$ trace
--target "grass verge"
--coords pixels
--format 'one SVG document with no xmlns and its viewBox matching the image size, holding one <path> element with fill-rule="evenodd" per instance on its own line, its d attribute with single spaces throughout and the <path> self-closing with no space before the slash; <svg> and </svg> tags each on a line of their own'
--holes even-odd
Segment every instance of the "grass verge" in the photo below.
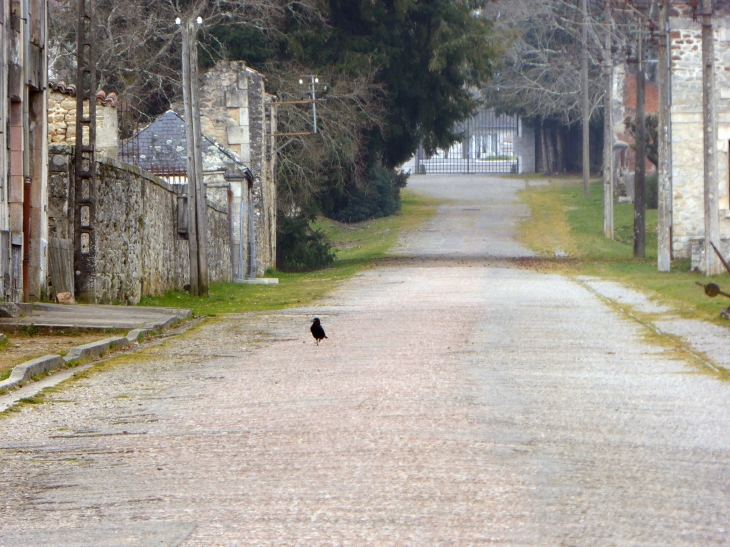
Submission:
<svg viewBox="0 0 730 547">
<path fill-rule="evenodd" d="M 337 258 L 331 267 L 313 272 L 301 273 L 275 272 L 271 274 L 279 279 L 278 285 L 244 285 L 232 283 L 211 283 L 208 299 L 196 297 L 181 291 L 169 291 L 162 296 L 143 298 L 139 305 L 184 308 L 192 309 L 195 315 L 213 316 L 221 314 L 277 310 L 289 307 L 305 305 L 316 300 L 360 271 L 366 266 L 382 256 L 395 244 L 400 233 L 413 229 L 433 216 L 436 210 L 437 201 L 419 195 L 406 189 L 402 193 L 402 208 L 399 214 L 349 225 L 325 219 L 319 219 L 314 226 L 327 234 L 337 251 Z"/>
<path fill-rule="evenodd" d="M 520 195 L 521 200 L 530 207 L 533 217 L 522 223 L 520 230 L 521 242 L 545 257 L 553 257 L 561 251 L 567 252 L 572 260 L 549 262 L 550 268 L 574 275 L 592 275 L 621 282 L 675 308 L 680 315 L 708 320 L 727 326 L 727 321 L 719 317 L 720 310 L 730 304 L 726 298 L 709 299 L 695 282 L 717 281 L 724 289 L 730 289 L 726 274 L 713 279 L 692 271 L 688 260 L 674 260 L 670 274 L 657 272 L 657 210 L 646 210 L 646 258 L 634 258 L 633 253 L 633 204 L 615 204 L 615 240 L 603 237 L 603 190 L 601 181 L 591 184 L 589 199 L 583 197 L 581 180 L 574 178 L 548 179 L 549 184 L 536 184 L 534 179 L 526 179 L 526 188 Z"/>
</svg>

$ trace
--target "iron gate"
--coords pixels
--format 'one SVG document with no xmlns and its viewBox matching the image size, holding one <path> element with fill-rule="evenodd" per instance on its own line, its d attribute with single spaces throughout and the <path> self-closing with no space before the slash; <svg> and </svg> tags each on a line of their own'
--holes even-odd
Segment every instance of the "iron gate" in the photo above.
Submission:
<svg viewBox="0 0 730 547">
<path fill-rule="evenodd" d="M 463 135 L 463 140 L 456 143 L 446 150 L 438 150 L 429 155 L 421 148 L 417 151 L 415 161 L 415 172 L 421 174 L 499 174 L 520 172 L 519 159 L 515 152 L 515 142 L 521 135 L 521 120 L 518 116 L 496 115 L 494 110 L 480 110 L 471 118 L 456 125 L 456 131 Z"/>
</svg>

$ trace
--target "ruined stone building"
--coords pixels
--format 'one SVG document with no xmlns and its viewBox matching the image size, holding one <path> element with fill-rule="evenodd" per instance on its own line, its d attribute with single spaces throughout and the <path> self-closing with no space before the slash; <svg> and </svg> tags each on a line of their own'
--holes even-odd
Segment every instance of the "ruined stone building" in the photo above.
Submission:
<svg viewBox="0 0 730 547">
<path fill-rule="evenodd" d="M 269 268 L 276 266 L 276 226 L 275 141 L 272 137 L 276 132 L 275 98 L 265 92 L 265 79 L 263 75 L 248 67 L 241 60 L 218 63 L 202 77 L 200 92 L 201 127 L 204 134 L 223 148 L 230 151 L 245 165 L 249 168 L 253 178 L 244 184 L 231 184 L 232 198 L 231 209 L 234 226 L 233 237 L 237 278 L 261 275 Z"/>
<path fill-rule="evenodd" d="M 276 247 L 276 200 L 274 151 L 271 136 L 276 124 L 272 106 L 273 98 L 265 93 L 264 77 L 241 62 L 221 62 L 203 76 L 200 91 L 201 124 L 203 135 L 203 180 L 208 200 L 230 212 L 232 278 L 238 281 L 263 275 L 268 268 L 275 267 Z M 178 105 L 122 144 L 119 156 L 124 160 L 161 177 L 174 185 L 187 185 L 187 164 L 185 126 Z"/>
<path fill-rule="evenodd" d="M 118 111 L 116 95 L 99 91 L 95 99 L 97 107 L 95 205 L 92 216 L 84 218 L 81 206 L 81 225 L 93 229 L 94 244 L 80 250 L 91 258 L 89 271 L 75 271 L 75 279 L 61 273 L 70 271 L 68 247 L 73 250 L 75 218 L 74 161 L 76 102 L 75 87 L 52 82 L 48 100 L 49 186 L 48 216 L 51 256 L 49 260 L 48 294 L 76 290 L 77 300 L 100 303 L 138 303 L 143 296 L 181 288 L 189 281 L 189 250 L 187 238 L 187 157 L 184 121 L 175 111 L 169 111 L 122 143 L 118 141 Z M 208 214 L 208 260 L 210 281 L 242 280 L 262 275 L 267 268 L 275 266 L 275 198 L 273 148 L 269 134 L 276 129 L 271 97 L 265 94 L 263 76 L 239 63 L 224 63 L 218 65 L 202 79 L 200 92 L 203 138 L 203 172 Z"/>
<path fill-rule="evenodd" d="M 0 301 L 20 302 L 41 298 L 45 289 L 46 266 L 47 224 L 45 215 L 47 168 L 47 150 L 46 139 L 47 7 L 46 0 L 26 0 L 22 2 L 0 0 L 0 137 Z"/>
<path fill-rule="evenodd" d="M 690 3 L 672 1 L 669 16 L 671 55 L 671 172 L 672 194 L 672 234 L 673 254 L 675 258 L 691 258 L 693 267 L 700 266 L 703 250 L 704 226 L 703 140 L 702 51 L 700 6 L 693 8 Z M 719 185 L 719 214 L 721 242 L 722 253 L 730 256 L 730 176 L 728 150 L 730 139 L 730 5 L 726 2 L 716 2 L 713 20 L 715 57 L 716 105 L 718 130 L 717 153 L 717 166 Z"/>
</svg>

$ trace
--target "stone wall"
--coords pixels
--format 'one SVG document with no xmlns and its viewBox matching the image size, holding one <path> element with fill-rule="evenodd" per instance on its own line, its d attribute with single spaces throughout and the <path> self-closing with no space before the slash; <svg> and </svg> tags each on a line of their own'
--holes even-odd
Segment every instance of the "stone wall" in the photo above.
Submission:
<svg viewBox="0 0 730 547">
<path fill-rule="evenodd" d="M 690 6 L 674 5 L 670 20 L 670 30 L 672 73 L 672 96 L 671 117 L 672 131 L 673 253 L 676 258 L 691 258 L 693 267 L 699 266 L 700 251 L 693 249 L 704 236 L 703 127 L 702 71 L 701 56 L 702 45 L 700 21 L 693 20 Z M 728 145 L 730 137 L 730 19 L 727 6 L 713 19 L 715 40 L 717 117 L 718 125 L 717 160 L 720 230 L 722 240 L 723 252 L 728 253 L 730 234 L 730 174 L 728 170 Z"/>
<path fill-rule="evenodd" d="M 94 288 L 88 299 L 96 303 L 138 303 L 142 296 L 161 294 L 170 289 L 182 289 L 189 280 L 189 250 L 187 238 L 178 232 L 178 207 L 186 207 L 186 199 L 179 199 L 187 188 L 176 188 L 161 179 L 132 166 L 119 163 L 107 157 L 97 162 L 96 217 L 92 222 L 96 236 L 93 282 L 86 285 Z M 68 146 L 53 146 L 50 151 L 49 216 L 53 236 L 73 240 L 73 217 L 72 162 L 73 148 Z M 230 232 L 227 208 L 208 202 L 208 258 L 210 281 L 229 281 L 231 277 Z"/>
</svg>

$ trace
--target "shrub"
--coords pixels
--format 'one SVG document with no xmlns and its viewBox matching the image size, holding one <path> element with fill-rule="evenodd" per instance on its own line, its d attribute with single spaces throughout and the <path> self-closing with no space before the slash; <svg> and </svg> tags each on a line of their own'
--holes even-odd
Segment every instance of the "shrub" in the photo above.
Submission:
<svg viewBox="0 0 730 547">
<path fill-rule="evenodd" d="M 324 233 L 318 230 L 313 230 L 309 223 L 309 219 L 303 214 L 290 216 L 279 214 L 277 220 L 277 265 L 279 270 L 286 272 L 299 272 L 310 271 L 331 265 L 335 259 L 335 254 Z"/>
<path fill-rule="evenodd" d="M 378 165 L 370 169 L 365 180 L 359 185 L 351 184 L 344 187 L 336 186 L 329 187 L 322 191 L 319 196 L 323 214 L 327 217 L 341 222 L 352 223 L 380 217 L 389 216 L 400 210 L 400 190 L 406 186 L 408 177 L 406 173 L 390 170 Z"/>
<path fill-rule="evenodd" d="M 646 209 L 658 209 L 658 175 L 653 175 L 646 177 Z"/>
</svg>

